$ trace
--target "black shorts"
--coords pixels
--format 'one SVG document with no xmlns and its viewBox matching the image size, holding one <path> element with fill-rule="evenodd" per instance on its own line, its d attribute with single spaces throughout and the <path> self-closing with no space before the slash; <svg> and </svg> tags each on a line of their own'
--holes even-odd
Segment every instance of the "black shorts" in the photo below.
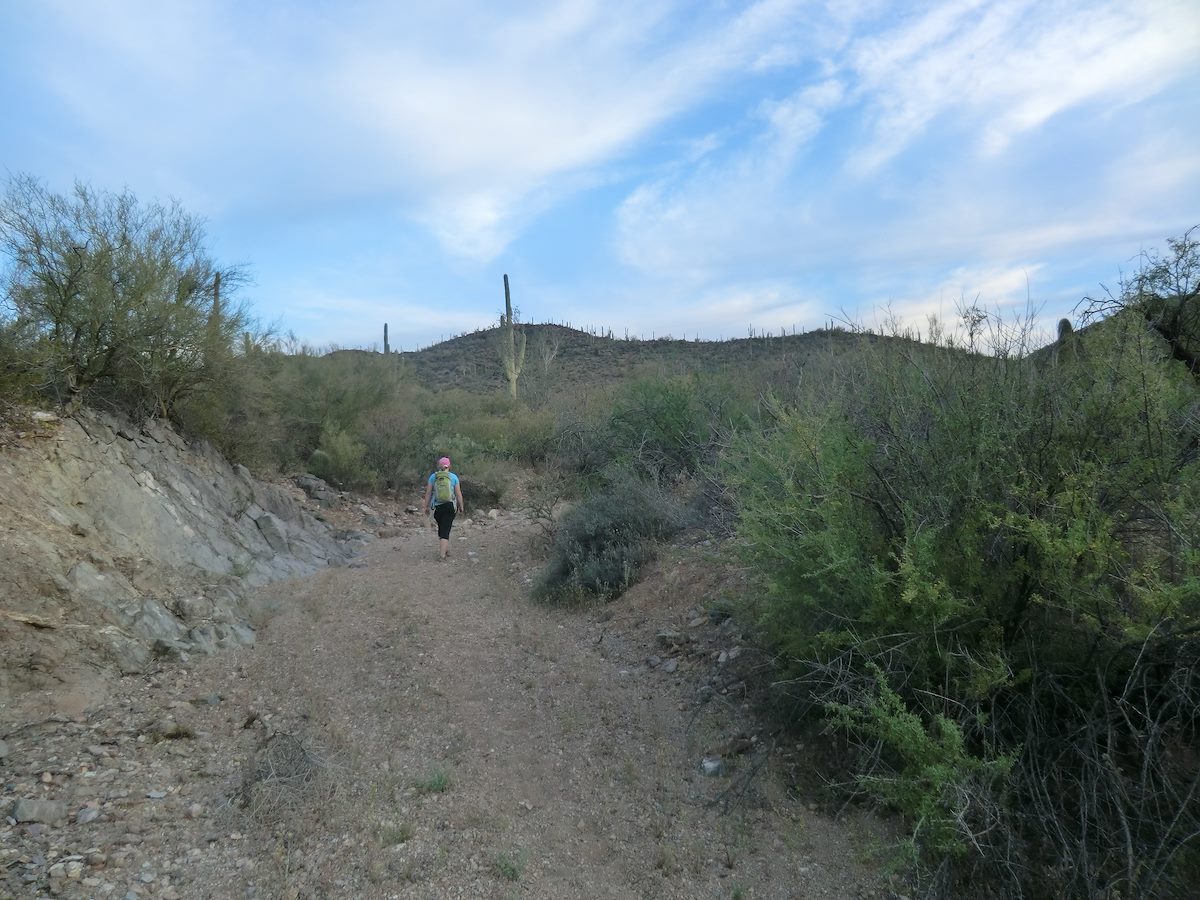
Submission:
<svg viewBox="0 0 1200 900">
<path fill-rule="evenodd" d="M 433 515 L 438 527 L 438 533 L 439 539 L 449 539 L 452 524 L 456 514 L 456 508 L 455 503 L 451 501 L 442 503 L 435 505 Z"/>
</svg>

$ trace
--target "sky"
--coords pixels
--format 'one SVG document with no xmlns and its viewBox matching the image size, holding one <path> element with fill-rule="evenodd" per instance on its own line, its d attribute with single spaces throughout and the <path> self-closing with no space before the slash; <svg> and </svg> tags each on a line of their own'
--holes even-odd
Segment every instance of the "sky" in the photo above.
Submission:
<svg viewBox="0 0 1200 900">
<path fill-rule="evenodd" d="M 243 265 L 250 279 L 240 294 L 261 324 L 315 347 L 381 347 L 386 322 L 392 349 L 413 350 L 498 322 L 507 274 L 520 321 L 559 323 L 616 336 L 725 339 L 851 323 L 873 327 L 890 318 L 920 326 L 932 315 L 951 320 L 964 302 L 1007 316 L 1033 311 L 1046 329 L 1137 266 L 1138 255 L 1200 223 L 1200 3 L 1195 0 L 954 0 L 905 3 L 870 0 L 542 0 L 410 2 L 374 0 L 0 0 L 0 176 L 31 175 L 66 193 L 77 179 L 101 191 L 131 190 L 141 201 L 177 201 L 206 224 L 208 249 L 222 265 Z"/>
</svg>

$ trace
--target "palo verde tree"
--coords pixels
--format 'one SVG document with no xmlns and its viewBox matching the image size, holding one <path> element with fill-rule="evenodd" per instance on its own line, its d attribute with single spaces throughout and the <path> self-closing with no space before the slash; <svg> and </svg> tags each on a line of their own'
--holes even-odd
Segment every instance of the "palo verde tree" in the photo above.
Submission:
<svg viewBox="0 0 1200 900">
<path fill-rule="evenodd" d="M 13 355 L 40 391 L 61 401 L 77 400 L 119 407 L 133 414 L 173 415 L 182 401 L 219 381 L 221 368 L 245 322 L 243 310 L 228 300 L 244 277 L 237 268 L 220 269 L 205 250 L 203 223 L 176 204 L 142 203 L 130 192 L 104 193 L 77 182 L 69 195 L 55 194 L 33 177 L 21 175 L 10 178 L 0 206 L 0 249 L 4 312 L 9 332 L 23 336 Z"/>
</svg>

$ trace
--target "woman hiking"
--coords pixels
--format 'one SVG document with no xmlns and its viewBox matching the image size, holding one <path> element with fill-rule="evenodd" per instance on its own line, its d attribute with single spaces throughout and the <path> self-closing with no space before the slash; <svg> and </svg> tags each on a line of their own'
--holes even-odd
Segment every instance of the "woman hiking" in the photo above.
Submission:
<svg viewBox="0 0 1200 900">
<path fill-rule="evenodd" d="M 429 476 L 425 489 L 423 508 L 432 512 L 431 528 L 436 525 L 439 540 L 440 558 L 444 560 L 449 556 L 449 541 L 452 524 L 457 512 L 463 512 L 465 508 L 458 475 L 450 471 L 451 461 L 447 456 L 438 460 L 436 470 Z"/>
</svg>

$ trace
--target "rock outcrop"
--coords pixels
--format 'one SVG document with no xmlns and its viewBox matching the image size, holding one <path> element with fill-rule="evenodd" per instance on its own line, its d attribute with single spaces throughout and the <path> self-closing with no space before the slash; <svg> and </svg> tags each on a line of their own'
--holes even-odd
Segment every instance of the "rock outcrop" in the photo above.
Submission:
<svg viewBox="0 0 1200 900">
<path fill-rule="evenodd" d="M 300 506 L 301 491 L 256 480 L 245 467 L 231 465 L 208 444 L 188 444 L 167 424 L 154 419 L 139 427 L 102 414 L 86 412 L 67 419 L 40 413 L 35 431 L 0 452 L 0 707 L 39 705 L 29 693 L 54 694 L 74 691 L 83 700 L 102 692 L 107 674 L 143 672 L 158 657 L 214 652 L 225 646 L 252 643 L 264 611 L 254 608 L 252 588 L 348 562 L 363 535 L 337 534 Z"/>
</svg>

